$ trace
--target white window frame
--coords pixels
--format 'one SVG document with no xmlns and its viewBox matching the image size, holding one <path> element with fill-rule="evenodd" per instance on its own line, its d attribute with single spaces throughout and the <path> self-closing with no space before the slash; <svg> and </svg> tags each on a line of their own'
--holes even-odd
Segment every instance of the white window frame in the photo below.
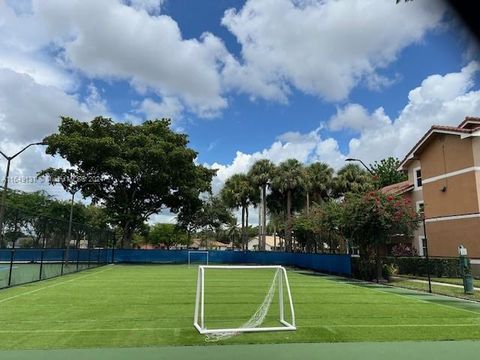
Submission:
<svg viewBox="0 0 480 360">
<path fill-rule="evenodd" d="M 422 185 L 420 186 L 418 186 L 418 182 L 417 171 L 420 170 L 421 172 L 421 167 L 417 167 L 413 169 L 414 188 L 416 190 L 421 190 L 423 187 L 423 173 L 421 177 Z"/>
<path fill-rule="evenodd" d="M 277 265 L 257 266 L 231 265 L 207 265 L 209 266 L 200 265 L 198 273 L 197 282 L 195 307 L 194 318 L 194 327 L 198 330 L 200 334 L 208 334 L 249 332 L 282 331 L 289 331 L 296 330 L 294 307 L 288 279 L 285 267 Z M 284 286 L 287 293 L 291 315 L 291 322 L 285 321 L 284 306 L 283 301 L 279 301 L 280 315 L 279 321 L 283 326 L 264 327 L 252 328 L 237 328 L 215 329 L 207 329 L 205 326 L 205 276 L 205 269 L 225 269 L 228 271 L 238 269 L 254 270 L 255 269 L 276 269 L 278 277 L 277 278 L 278 283 L 279 299 L 283 299 Z"/>
<path fill-rule="evenodd" d="M 209 253 L 208 251 L 200 250 L 196 250 L 194 251 L 188 251 L 188 265 L 190 268 L 191 264 L 191 255 L 192 253 L 197 254 L 206 254 L 206 265 L 210 264 L 209 263 Z"/>
<path fill-rule="evenodd" d="M 424 240 L 427 238 L 423 235 L 419 235 L 418 238 L 419 250 L 419 254 L 421 257 L 425 257 L 426 255 L 425 250 L 424 252 L 423 240 Z"/>
</svg>

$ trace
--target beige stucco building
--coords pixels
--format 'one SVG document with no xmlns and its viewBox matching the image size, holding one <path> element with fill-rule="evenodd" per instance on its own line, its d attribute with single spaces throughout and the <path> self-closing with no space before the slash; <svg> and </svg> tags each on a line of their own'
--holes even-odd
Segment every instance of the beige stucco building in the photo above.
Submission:
<svg viewBox="0 0 480 360">
<path fill-rule="evenodd" d="M 480 118 L 467 117 L 458 127 L 442 126 L 434 125 L 418 142 L 409 152 L 401 163 L 400 168 L 408 173 L 408 181 L 394 185 L 402 190 L 398 192 L 410 198 L 420 212 L 424 211 L 425 224 L 429 255 L 434 256 L 457 256 L 457 247 L 461 244 L 467 248 L 469 256 L 473 258 L 480 258 Z M 421 256 L 425 254 L 425 236 L 422 225 L 416 232 L 413 244 Z"/>
</svg>

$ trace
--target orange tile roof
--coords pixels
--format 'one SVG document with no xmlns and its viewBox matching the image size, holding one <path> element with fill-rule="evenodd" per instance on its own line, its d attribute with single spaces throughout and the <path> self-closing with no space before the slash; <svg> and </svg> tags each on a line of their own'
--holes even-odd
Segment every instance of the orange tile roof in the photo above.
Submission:
<svg viewBox="0 0 480 360">
<path fill-rule="evenodd" d="M 410 184 L 408 180 L 405 181 L 386 186 L 380 189 L 381 192 L 385 194 L 395 195 L 399 195 L 409 191 L 413 188 L 413 184 Z"/>
</svg>

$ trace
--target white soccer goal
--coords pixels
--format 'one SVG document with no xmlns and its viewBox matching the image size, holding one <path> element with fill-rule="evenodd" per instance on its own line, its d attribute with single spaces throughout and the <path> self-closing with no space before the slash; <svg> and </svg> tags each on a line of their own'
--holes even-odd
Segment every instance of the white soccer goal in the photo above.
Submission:
<svg viewBox="0 0 480 360">
<path fill-rule="evenodd" d="M 200 334 L 207 334 L 207 340 L 214 341 L 230 337 L 243 332 L 280 331 L 296 330 L 294 308 L 287 273 L 284 267 L 276 265 L 266 266 L 224 266 L 218 265 L 204 266 L 200 265 L 198 273 L 194 319 L 194 325 Z M 224 316 L 228 321 L 224 320 Z"/>
<path fill-rule="evenodd" d="M 200 255 L 203 260 L 204 264 L 207 265 L 209 264 L 209 252 L 207 251 L 195 250 L 197 251 L 188 251 L 188 264 L 189 268 L 192 262 L 192 257 L 194 258 L 198 258 L 197 255 Z"/>
</svg>

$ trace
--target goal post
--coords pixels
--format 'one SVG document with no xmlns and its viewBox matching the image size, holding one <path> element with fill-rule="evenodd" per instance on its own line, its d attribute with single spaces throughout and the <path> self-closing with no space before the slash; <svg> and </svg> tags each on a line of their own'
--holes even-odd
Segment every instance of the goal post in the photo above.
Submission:
<svg viewBox="0 0 480 360">
<path fill-rule="evenodd" d="M 296 330 L 294 306 L 287 273 L 284 267 L 278 265 L 260 266 L 249 266 L 235 265 L 231 266 L 215 265 L 200 265 L 198 270 L 194 317 L 194 327 L 202 334 L 209 336 L 228 337 L 245 332 L 286 331 Z M 246 318 L 251 317 L 246 322 L 237 324 L 233 327 L 216 327 L 214 322 L 222 323 L 211 318 L 222 316 L 217 314 L 211 314 L 216 309 L 209 308 L 210 313 L 206 314 L 206 286 L 214 281 L 209 276 L 210 270 L 221 271 L 220 276 L 240 270 L 236 280 L 227 277 L 212 286 L 212 291 L 217 291 L 215 295 L 215 303 L 222 302 L 218 292 L 223 290 L 227 305 L 220 304 L 219 307 L 239 308 L 245 306 L 241 297 L 248 297 L 249 301 L 259 301 L 254 304 L 256 311 L 249 309 L 250 313 L 242 315 Z M 251 291 L 241 291 L 242 284 L 248 283 L 248 278 L 252 279 Z M 259 279 L 268 281 L 269 288 L 259 284 Z M 262 326 L 268 313 L 270 324 Z M 273 305 L 274 299 L 278 299 L 278 304 Z M 249 292 L 260 294 L 256 297 Z M 231 290 L 238 289 L 238 294 Z M 239 301 L 238 307 L 234 301 Z M 209 319 L 208 327 L 206 319 Z M 227 312 L 227 316 L 232 315 Z"/>
<path fill-rule="evenodd" d="M 188 251 L 188 266 L 190 266 L 192 262 L 192 257 L 194 257 L 197 255 L 202 255 L 204 260 L 205 265 L 208 265 L 209 263 L 209 253 L 208 251 L 200 250 L 197 250 L 193 251 Z"/>
</svg>

